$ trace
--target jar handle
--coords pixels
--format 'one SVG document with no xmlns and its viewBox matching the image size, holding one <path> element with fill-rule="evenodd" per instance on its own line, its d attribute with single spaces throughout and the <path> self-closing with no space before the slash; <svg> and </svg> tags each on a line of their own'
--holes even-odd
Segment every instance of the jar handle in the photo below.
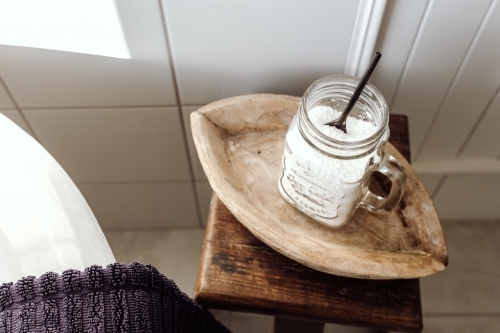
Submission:
<svg viewBox="0 0 500 333">
<path fill-rule="evenodd" d="M 382 197 L 375 194 L 368 189 L 360 203 L 358 206 L 369 211 L 381 214 L 390 213 L 399 203 L 404 193 L 406 182 L 406 175 L 402 166 L 394 157 L 386 153 L 378 167 L 377 171 L 388 177 L 392 183 L 391 189 L 387 197 Z"/>
</svg>

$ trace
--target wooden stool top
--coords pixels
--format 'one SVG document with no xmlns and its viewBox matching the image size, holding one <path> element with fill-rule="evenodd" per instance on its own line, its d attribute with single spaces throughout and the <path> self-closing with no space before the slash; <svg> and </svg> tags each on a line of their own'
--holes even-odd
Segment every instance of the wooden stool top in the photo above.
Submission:
<svg viewBox="0 0 500 333">
<path fill-rule="evenodd" d="M 257 313 L 348 325 L 360 326 L 399 331 L 422 331 L 422 322 L 419 279 L 399 280 L 368 280 L 343 277 L 327 274 L 304 266 L 278 253 L 256 238 L 240 223 L 214 194 L 211 202 L 203 250 L 195 292 L 195 299 L 203 305 L 210 308 Z M 408 125 L 406 116 L 391 115 L 389 124 L 391 132 L 390 142 L 397 148 L 406 159 L 410 161 L 410 153 L 408 135 Z"/>
</svg>

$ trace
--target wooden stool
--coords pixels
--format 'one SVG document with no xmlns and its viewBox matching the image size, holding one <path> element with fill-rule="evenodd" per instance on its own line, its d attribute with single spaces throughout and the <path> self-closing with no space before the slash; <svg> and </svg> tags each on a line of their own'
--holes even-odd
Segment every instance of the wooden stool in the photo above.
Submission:
<svg viewBox="0 0 500 333">
<path fill-rule="evenodd" d="M 302 265 L 282 255 L 269 247 L 255 237 L 240 223 L 214 194 L 211 202 L 205 238 L 195 292 L 195 299 L 201 304 L 209 308 L 266 314 L 275 316 L 275 332 L 299 332 L 318 333 L 323 331 L 325 323 L 359 326 L 377 329 L 406 332 L 419 332 L 423 329 L 422 321 L 419 279 L 397 280 L 369 280 L 349 278 L 327 274 Z M 410 160 L 407 117 L 399 115 L 391 115 L 389 124 L 391 132 L 390 142 L 397 148 L 406 159 Z"/>
</svg>

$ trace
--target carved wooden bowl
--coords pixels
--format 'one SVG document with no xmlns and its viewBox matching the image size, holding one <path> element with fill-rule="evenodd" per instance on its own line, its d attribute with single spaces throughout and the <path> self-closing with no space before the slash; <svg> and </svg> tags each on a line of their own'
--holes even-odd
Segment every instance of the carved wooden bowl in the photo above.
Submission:
<svg viewBox="0 0 500 333">
<path fill-rule="evenodd" d="M 296 97 L 277 95 L 261 94 L 230 98 L 207 105 L 191 114 L 191 126 L 198 154 L 206 174 L 214 191 L 239 221 L 258 238 L 277 251 L 290 258 L 314 269 L 337 275 L 359 278 L 378 279 L 417 278 L 443 270 L 447 264 L 447 250 L 439 220 L 432 201 L 412 167 L 391 144 L 387 144 L 386 151 L 395 157 L 405 168 L 407 175 L 407 187 L 402 202 L 390 215 L 378 215 L 358 208 L 351 221 L 341 228 L 330 228 L 312 220 L 287 204 L 278 193 L 278 180 L 281 169 L 281 158 L 285 133 L 297 110 L 300 99 Z"/>
</svg>

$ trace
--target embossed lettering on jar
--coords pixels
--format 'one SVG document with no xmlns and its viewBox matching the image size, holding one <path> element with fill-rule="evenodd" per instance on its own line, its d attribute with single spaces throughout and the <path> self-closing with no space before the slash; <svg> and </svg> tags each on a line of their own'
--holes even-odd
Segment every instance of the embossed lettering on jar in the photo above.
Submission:
<svg viewBox="0 0 500 333">
<path fill-rule="evenodd" d="M 403 168 L 392 156 L 385 154 L 384 149 L 389 137 L 388 118 L 388 108 L 383 97 L 373 85 L 367 85 L 347 120 L 347 134 L 333 127 L 323 124 L 337 118 L 344 109 L 358 82 L 358 78 L 345 75 L 334 75 L 317 80 L 309 87 L 302 98 L 297 113 L 292 121 L 285 138 L 285 144 L 282 161 L 282 173 L 279 179 L 279 191 L 284 200 L 315 220 L 330 226 L 337 227 L 344 225 L 352 216 L 358 207 L 379 213 L 389 212 L 396 206 L 403 194 L 406 178 Z M 369 191 L 368 186 L 373 171 L 378 171 L 386 175 L 393 182 L 389 197 L 380 197 Z"/>
</svg>

